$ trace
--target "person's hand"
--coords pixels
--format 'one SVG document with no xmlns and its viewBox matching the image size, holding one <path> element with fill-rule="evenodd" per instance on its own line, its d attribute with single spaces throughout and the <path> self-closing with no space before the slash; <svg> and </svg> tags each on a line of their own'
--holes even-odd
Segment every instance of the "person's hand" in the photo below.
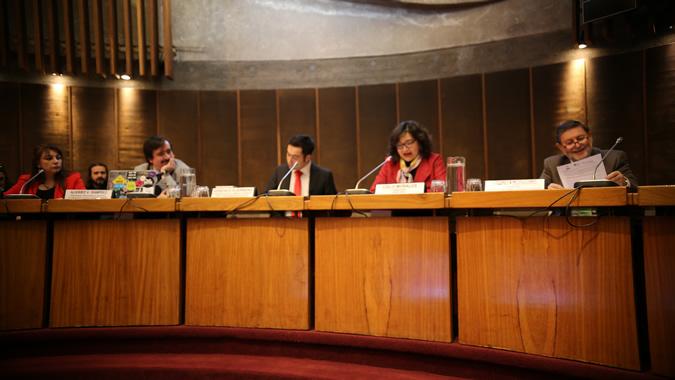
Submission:
<svg viewBox="0 0 675 380">
<path fill-rule="evenodd" d="M 620 186 L 627 186 L 627 181 L 624 175 L 619 171 L 614 171 L 610 173 L 609 173 L 606 178 L 608 180 L 616 183 Z"/>
<path fill-rule="evenodd" d="M 548 189 L 562 189 L 564 188 L 560 185 L 556 183 L 551 183 L 550 185 L 549 183 Z"/>
<path fill-rule="evenodd" d="M 176 163 L 174 158 L 171 158 L 168 163 L 161 168 L 160 171 L 165 174 L 166 173 L 171 173 L 175 170 L 176 166 Z"/>
<path fill-rule="evenodd" d="M 156 197 L 159 198 L 168 198 L 168 190 L 169 190 L 168 188 L 161 191 L 161 193 Z"/>
</svg>

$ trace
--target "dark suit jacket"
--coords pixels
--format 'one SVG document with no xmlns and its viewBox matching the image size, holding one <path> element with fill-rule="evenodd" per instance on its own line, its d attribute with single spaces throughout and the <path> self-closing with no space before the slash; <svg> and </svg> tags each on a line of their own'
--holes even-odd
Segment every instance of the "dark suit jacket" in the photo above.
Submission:
<svg viewBox="0 0 675 380">
<path fill-rule="evenodd" d="M 309 195 L 332 195 L 337 194 L 337 191 L 334 182 L 333 176 L 331 171 L 316 165 L 312 161 L 310 168 L 310 174 Z M 280 179 L 288 172 L 289 168 L 287 164 L 282 164 L 276 168 L 272 177 L 269 181 L 266 187 L 265 192 L 271 189 L 275 189 L 278 187 Z M 289 189 L 291 175 L 284 179 L 281 188 L 284 189 Z"/>
<path fill-rule="evenodd" d="M 614 171 L 620 171 L 630 182 L 630 189 L 635 191 L 638 185 L 637 179 L 633 173 L 629 165 L 627 155 L 625 152 L 618 150 L 613 151 L 606 157 L 607 150 L 601 150 L 593 147 L 590 156 L 600 153 L 605 158 L 604 163 L 607 173 L 608 174 Z M 547 157 L 544 161 L 544 168 L 539 178 L 545 179 L 546 187 L 551 183 L 555 183 L 563 185 L 557 170 L 557 166 L 568 164 L 570 161 L 568 157 L 561 154 Z"/>
</svg>

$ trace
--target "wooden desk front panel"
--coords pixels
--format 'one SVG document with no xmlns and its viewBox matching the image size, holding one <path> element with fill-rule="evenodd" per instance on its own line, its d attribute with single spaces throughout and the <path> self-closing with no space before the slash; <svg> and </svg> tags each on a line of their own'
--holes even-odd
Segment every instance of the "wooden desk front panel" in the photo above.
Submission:
<svg viewBox="0 0 675 380">
<path fill-rule="evenodd" d="M 46 265 L 47 221 L 0 221 L 0 330 L 17 329 L 42 328 Z"/>
<path fill-rule="evenodd" d="M 315 319 L 316 330 L 450 342 L 451 338 L 450 256 L 448 218 L 439 217 L 419 217 L 397 218 L 317 218 L 315 225 Z"/>
<path fill-rule="evenodd" d="M 180 222 L 176 219 L 142 219 L 138 220 L 91 220 L 85 221 L 59 220 L 54 223 L 54 243 L 51 312 L 51 327 L 78 326 L 168 325 L 179 324 L 180 270 Z"/>
<path fill-rule="evenodd" d="M 187 226 L 186 301 L 186 325 L 193 325 L 296 329 L 309 329 L 309 235 L 307 219 L 272 218 L 268 219 L 189 219 Z"/>
<path fill-rule="evenodd" d="M 469 217 L 457 219 L 457 269 L 459 341 L 468 344 L 500 348 L 529 353 L 598 363 L 625 368 L 638 369 L 639 365 L 633 285 L 629 219 L 622 217 L 601 217 L 593 227 L 571 228 L 562 217 L 533 217 L 524 221 L 506 217 Z M 588 219 L 573 219 L 578 224 L 588 222 Z"/>
<path fill-rule="evenodd" d="M 652 370 L 656 373 L 675 378 L 675 323 L 675 268 L 675 217 L 663 217 L 645 217 L 643 224 L 646 294 L 649 336 Z"/>
</svg>

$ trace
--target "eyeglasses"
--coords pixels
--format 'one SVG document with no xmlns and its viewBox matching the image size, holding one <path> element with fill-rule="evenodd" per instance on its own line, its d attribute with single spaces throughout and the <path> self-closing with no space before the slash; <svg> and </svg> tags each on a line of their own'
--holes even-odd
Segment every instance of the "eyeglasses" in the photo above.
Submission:
<svg viewBox="0 0 675 380">
<path fill-rule="evenodd" d="M 566 148 L 570 148 L 576 144 L 580 144 L 585 142 L 588 138 L 588 136 L 586 135 L 580 135 L 575 138 L 567 140 L 561 143 L 561 145 L 565 146 Z"/>
<path fill-rule="evenodd" d="M 403 149 L 405 146 L 405 148 L 409 148 L 414 145 L 417 141 L 415 139 L 411 139 L 407 141 L 396 145 L 396 148 L 399 150 Z"/>
</svg>

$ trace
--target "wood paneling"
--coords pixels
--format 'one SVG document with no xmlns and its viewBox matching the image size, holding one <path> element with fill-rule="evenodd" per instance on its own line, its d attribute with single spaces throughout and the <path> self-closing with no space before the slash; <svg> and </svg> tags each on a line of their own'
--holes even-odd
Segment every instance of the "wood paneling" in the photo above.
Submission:
<svg viewBox="0 0 675 380">
<path fill-rule="evenodd" d="M 359 129 L 359 142 L 358 146 L 360 159 L 359 166 L 363 175 L 383 161 L 388 154 L 388 145 L 390 133 L 396 125 L 396 90 L 395 85 L 379 85 L 358 87 Z M 364 187 L 368 188 L 374 177 L 364 181 Z"/>
<path fill-rule="evenodd" d="M 428 80 L 430 81 L 407 82 L 399 84 L 399 111 L 400 121 L 409 120 L 415 120 L 419 122 L 427 128 L 432 136 L 434 144 L 433 149 L 434 152 L 439 152 L 440 144 L 438 101 L 437 80 Z"/>
<path fill-rule="evenodd" d="M 117 167 L 118 146 L 116 120 L 114 112 L 115 90 L 104 88 L 92 88 L 72 87 L 72 94 L 73 151 L 73 169 L 81 172 L 85 181 L 89 174 L 86 169 L 92 162 L 104 162 L 112 169 Z"/>
<path fill-rule="evenodd" d="M 441 209 L 445 207 L 445 194 L 441 193 L 424 193 L 422 194 L 376 195 L 361 195 L 355 196 L 341 195 L 337 196 L 331 195 L 325 195 L 311 196 L 310 201 L 306 204 L 306 208 L 310 210 L 381 210 L 404 209 Z"/>
<path fill-rule="evenodd" d="M 253 91 L 241 91 L 240 96 L 240 135 L 241 177 L 240 186 L 255 186 L 259 192 L 264 191 L 266 183 L 272 175 L 277 163 L 276 114 L 275 91 Z"/>
<path fill-rule="evenodd" d="M 22 84 L 20 105 L 21 119 L 21 145 L 23 171 L 30 171 L 33 151 L 36 145 L 44 143 L 56 144 L 64 153 L 64 165 L 67 169 L 72 167 L 72 156 L 70 150 L 70 129 L 69 88 L 62 85 L 44 85 Z"/>
<path fill-rule="evenodd" d="M 646 76 L 645 80 L 646 90 L 646 139 L 645 152 L 647 176 L 641 183 L 646 184 L 675 184 L 675 171 L 673 167 L 675 163 L 675 123 L 673 99 L 675 99 L 675 43 L 646 50 Z"/>
<path fill-rule="evenodd" d="M 286 155 L 287 143 L 290 138 L 297 134 L 305 134 L 311 136 L 317 143 L 316 126 L 316 116 L 315 91 L 312 89 L 292 89 L 288 90 L 278 90 L 280 140 L 277 148 L 280 153 L 281 163 L 286 162 Z M 313 158 L 317 160 L 319 159 L 318 149 L 313 154 Z"/>
<path fill-rule="evenodd" d="M 607 150 L 621 135 L 625 140 L 616 148 L 624 151 L 628 154 L 632 169 L 640 184 L 644 176 L 645 158 L 644 149 L 643 92 L 643 69 L 642 52 L 633 53 L 602 57 L 589 60 L 587 64 L 587 90 L 588 124 L 593 134 L 593 145 Z"/>
<path fill-rule="evenodd" d="M 187 243 L 186 305 L 186 325 L 230 326 L 244 327 L 298 329 L 309 329 L 309 242 L 308 221 L 304 219 L 286 219 L 276 218 L 252 220 L 192 219 L 188 220 Z"/>
<path fill-rule="evenodd" d="M 530 105 L 529 76 L 528 70 L 524 69 L 485 74 L 485 101 L 487 124 L 487 134 L 488 168 L 487 179 L 515 179 L 532 177 L 531 160 Z"/>
<path fill-rule="evenodd" d="M 196 168 L 198 181 L 201 172 L 198 143 L 199 141 L 199 132 L 198 127 L 199 109 L 198 92 L 194 91 L 162 91 L 157 94 L 158 98 L 158 130 L 160 135 L 165 137 L 171 141 L 172 147 L 177 157 L 187 163 L 188 166 Z"/>
<path fill-rule="evenodd" d="M 482 192 L 459 192 L 446 199 L 448 207 L 455 208 L 544 208 L 541 212 L 548 211 L 547 207 L 566 207 L 574 195 L 569 189 L 547 190 L 498 191 Z M 627 192 L 625 187 L 608 187 L 606 188 L 584 188 L 570 205 L 571 207 L 610 206 L 627 206 Z"/>
<path fill-rule="evenodd" d="M 675 355 L 675 326 L 672 322 L 675 318 L 675 299 L 672 295 L 675 291 L 675 252 L 672 248 L 675 244 L 675 217 L 646 217 L 643 221 L 645 274 L 648 326 L 652 370 L 658 374 L 670 377 L 675 377 L 675 363 L 672 359 Z"/>
<path fill-rule="evenodd" d="M 62 17 L 64 40 L 65 49 L 64 53 L 65 59 L 65 73 L 70 74 L 74 73 L 75 51 L 74 35 L 75 35 L 73 19 L 74 19 L 73 6 L 72 0 L 62 0 Z"/>
<path fill-rule="evenodd" d="M 443 151 L 445 156 L 462 156 L 466 158 L 466 170 L 468 177 L 485 178 L 485 165 L 483 139 L 483 120 L 481 75 L 473 75 L 460 77 L 441 79 L 441 96 Z"/>
<path fill-rule="evenodd" d="M 343 218 L 320 218 L 316 220 L 315 245 L 315 325 L 317 330 L 449 342 L 451 338 L 450 261 L 448 218 L 412 218 L 383 218 L 365 219 Z"/>
<path fill-rule="evenodd" d="M 534 176 L 538 177 L 543 169 L 543 162 L 546 157 L 560 153 L 555 147 L 554 129 L 564 121 L 570 119 L 578 120 L 585 123 L 586 119 L 585 72 L 585 60 L 582 59 L 559 64 L 536 67 L 532 69 L 532 95 L 534 122 L 534 134 L 533 139 L 534 145 L 535 169 Z"/>
<path fill-rule="evenodd" d="M 485 217 L 473 217 L 457 219 L 457 278 L 459 329 L 459 339 L 461 343 L 506 349 L 535 354 L 593 362 L 624 368 L 638 369 L 640 365 L 638 354 L 629 219 L 624 217 L 602 217 L 592 227 L 571 228 L 563 217 L 533 217 L 523 221 L 513 218 Z"/>
<path fill-rule="evenodd" d="M 238 161 L 236 92 L 224 92 L 206 91 L 199 94 L 200 157 L 201 169 L 198 179 L 198 183 L 211 187 L 218 185 L 238 185 Z"/>
<path fill-rule="evenodd" d="M 156 91 L 140 90 L 129 88 L 123 88 L 118 90 L 118 123 L 119 145 L 119 157 L 118 168 L 132 168 L 142 163 L 146 162 L 143 152 L 143 144 L 146 138 L 157 133 L 156 96 Z"/>
<path fill-rule="evenodd" d="M 45 277 L 46 271 L 47 221 L 0 221 L 0 330 L 36 328 L 42 327 Z"/>
<path fill-rule="evenodd" d="M 0 82 L 0 113 L 0 120 L 2 120 L 3 129 L 2 133 L 3 137 L 0 141 L 0 164 L 4 165 L 7 171 L 8 177 L 8 181 L 14 183 L 19 174 L 21 153 L 19 141 L 19 120 L 20 116 L 19 103 L 19 84 Z"/>
<path fill-rule="evenodd" d="M 355 89 L 351 87 L 333 88 L 320 89 L 318 98 L 319 104 L 319 134 L 321 157 L 321 165 L 333 171 L 334 179 L 338 191 L 353 187 L 361 174 L 357 172 L 356 120 L 355 105 Z"/>
<path fill-rule="evenodd" d="M 89 18 L 89 8 L 87 0 L 78 0 L 77 6 L 78 12 L 78 34 L 79 38 L 78 41 L 80 49 L 80 68 L 82 73 L 86 74 L 90 72 L 90 41 Z"/>
<path fill-rule="evenodd" d="M 138 220 L 56 221 L 54 227 L 53 260 L 50 327 L 83 326 L 164 325 L 173 325 L 179 323 L 180 263 L 180 225 L 177 219 Z"/>
</svg>

